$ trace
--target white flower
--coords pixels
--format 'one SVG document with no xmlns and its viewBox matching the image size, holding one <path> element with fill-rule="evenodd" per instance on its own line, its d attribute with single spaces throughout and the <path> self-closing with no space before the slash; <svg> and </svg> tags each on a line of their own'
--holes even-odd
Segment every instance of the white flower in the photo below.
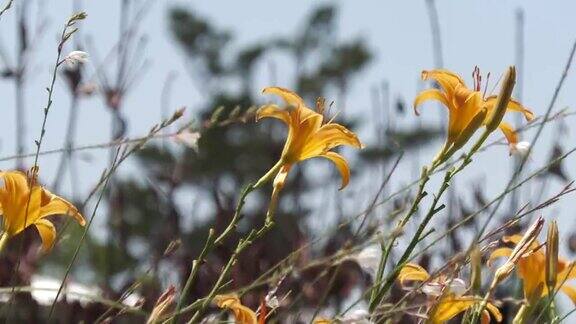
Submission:
<svg viewBox="0 0 576 324">
<path fill-rule="evenodd" d="M 356 310 L 349 312 L 341 318 L 339 320 L 340 323 L 347 324 L 371 324 L 373 323 L 369 318 L 370 315 L 367 310 L 363 309 L 356 309 Z"/>
<path fill-rule="evenodd" d="M 84 63 L 88 62 L 89 58 L 89 54 L 83 51 L 72 51 L 66 56 L 64 60 L 70 67 L 74 67 L 79 63 Z"/>
<path fill-rule="evenodd" d="M 454 278 L 456 279 L 444 281 L 446 282 L 435 281 L 424 284 L 422 288 L 422 292 L 426 295 L 436 297 L 441 295 L 444 287 L 457 296 L 461 296 L 465 293 L 467 289 L 466 284 L 462 279 Z"/>
<path fill-rule="evenodd" d="M 381 247 L 377 244 L 373 244 L 366 247 L 353 257 L 353 258 L 359 265 L 362 269 L 368 273 L 373 276 L 377 273 L 381 257 L 382 257 L 382 252 Z"/>
<path fill-rule="evenodd" d="M 521 156 L 525 156 L 529 152 L 531 144 L 529 142 L 525 141 L 521 141 L 521 142 L 510 144 L 510 154 L 520 155 Z"/>
<path fill-rule="evenodd" d="M 196 152 L 198 149 L 198 141 L 200 137 L 200 133 L 198 132 L 193 132 L 187 129 L 175 135 L 174 134 L 174 139 L 179 143 L 183 144 L 195 150 Z"/>
</svg>

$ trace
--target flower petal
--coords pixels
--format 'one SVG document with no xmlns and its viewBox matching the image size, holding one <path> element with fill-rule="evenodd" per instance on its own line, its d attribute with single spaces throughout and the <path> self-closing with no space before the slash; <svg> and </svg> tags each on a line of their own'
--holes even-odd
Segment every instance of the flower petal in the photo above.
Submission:
<svg viewBox="0 0 576 324">
<path fill-rule="evenodd" d="M 53 224 L 49 220 L 43 219 L 38 219 L 34 224 L 41 238 L 42 242 L 42 252 L 48 252 L 53 246 L 55 241 L 56 235 L 56 230 Z"/>
<path fill-rule="evenodd" d="M 429 71 L 422 71 L 422 79 L 424 80 L 433 79 L 437 82 L 449 96 L 457 87 L 461 86 L 466 87 L 465 82 L 456 74 L 450 71 L 442 69 L 437 69 Z"/>
<path fill-rule="evenodd" d="M 567 262 L 563 260 L 559 260 L 558 263 L 558 273 L 557 277 L 559 285 L 562 281 L 572 280 L 570 279 L 576 279 L 576 266 L 573 262 L 567 263 Z"/>
<path fill-rule="evenodd" d="M 398 276 L 398 279 L 403 286 L 405 281 L 424 281 L 428 280 L 429 276 L 428 272 L 422 267 L 416 264 L 408 263 L 402 267 Z"/>
<path fill-rule="evenodd" d="M 487 265 L 490 267 L 495 259 L 502 257 L 509 257 L 511 254 L 512 250 L 511 248 L 503 247 L 504 248 L 499 248 L 494 250 L 490 255 L 487 261 Z"/>
<path fill-rule="evenodd" d="M 503 318 L 502 314 L 501 313 L 497 307 L 491 303 L 487 303 L 486 308 L 492 315 L 497 322 L 501 322 Z"/>
<path fill-rule="evenodd" d="M 457 297 L 449 296 L 441 299 L 439 303 L 433 307 L 429 318 L 432 323 L 437 324 L 445 322 L 451 319 L 469 308 L 474 306 L 477 301 L 473 297 L 469 296 L 463 297 Z"/>
<path fill-rule="evenodd" d="M 259 108 L 256 113 L 256 122 L 263 118 L 275 118 L 281 120 L 288 125 L 290 125 L 290 115 L 288 111 L 277 106 L 277 105 L 269 104 L 271 105 L 266 105 Z"/>
<path fill-rule="evenodd" d="M 18 233 L 24 229 L 24 224 L 25 212 L 22 207 L 23 204 L 26 204 L 30 193 L 26 175 L 19 171 L 10 171 L 1 173 L 4 186 L 0 187 L 0 206 L 2 204 L 4 228 L 11 236 Z"/>
<path fill-rule="evenodd" d="M 570 298 L 574 305 L 575 304 L 576 306 L 576 290 L 574 287 L 566 285 L 563 285 L 560 289 Z"/>
<path fill-rule="evenodd" d="M 300 158 L 305 159 L 313 157 L 324 153 L 338 146 L 347 145 L 357 148 L 361 148 L 362 144 L 355 133 L 354 133 L 343 126 L 338 124 L 327 124 L 319 128 L 317 132 L 310 137 L 302 150 Z"/>
<path fill-rule="evenodd" d="M 85 226 L 85 220 L 76 207 L 66 200 L 49 192 L 48 190 L 42 189 L 45 195 L 50 198 L 48 203 L 42 206 L 40 210 L 40 218 L 41 218 L 53 215 L 69 215 L 73 217 L 80 225 Z"/>
<path fill-rule="evenodd" d="M 17 234 L 35 222 L 39 217 L 39 213 L 41 201 L 41 187 L 35 185 L 30 192 L 28 185 L 26 176 L 22 172 L 12 171 L 4 174 L 5 189 L 0 194 L 0 203 L 3 207 L 3 214 L 5 230 L 12 236 Z"/>
<path fill-rule="evenodd" d="M 303 99 L 300 96 L 293 92 L 285 88 L 279 87 L 268 87 L 261 91 L 265 94 L 273 94 L 279 96 L 284 100 L 286 104 L 297 108 L 298 107 L 305 106 Z"/>
<path fill-rule="evenodd" d="M 438 304 L 431 309 L 430 319 L 432 323 L 442 323 L 449 320 L 477 304 L 481 299 L 470 296 L 457 297 L 450 295 L 440 300 Z M 502 315 L 498 308 L 491 303 L 487 303 L 486 308 L 493 316 L 497 322 L 502 322 Z"/>
<path fill-rule="evenodd" d="M 257 317 L 254 311 L 245 306 L 241 304 L 240 300 L 237 295 L 233 294 L 226 294 L 224 295 L 218 295 L 214 297 L 214 301 L 218 307 L 223 308 L 229 309 L 233 312 L 236 319 L 237 324 L 257 324 Z"/>
<path fill-rule="evenodd" d="M 508 102 L 507 110 L 519 112 L 521 112 L 524 116 L 527 121 L 531 121 L 534 117 L 534 114 L 520 103 L 516 100 L 510 99 L 509 104 Z M 486 107 L 487 107 L 489 111 L 494 108 L 494 106 L 496 102 L 497 96 L 489 96 L 485 101 Z"/>
<path fill-rule="evenodd" d="M 449 109 L 451 107 L 445 94 L 437 89 L 428 89 L 419 93 L 416 97 L 413 104 L 414 110 L 416 115 L 419 115 L 419 112 L 417 108 L 419 106 L 424 102 L 430 100 L 436 100 L 443 104 L 443 105 Z"/>
<path fill-rule="evenodd" d="M 506 122 L 501 122 L 499 126 L 500 130 L 502 131 L 506 138 L 509 144 L 514 144 L 518 143 L 518 137 L 515 131 L 512 127 L 511 125 Z"/>
<path fill-rule="evenodd" d="M 341 186 L 338 190 L 342 190 L 345 186 L 346 187 L 349 182 L 350 176 L 350 172 L 349 167 L 345 159 L 340 155 L 334 152 L 327 152 L 318 156 L 326 158 L 330 160 L 334 163 L 340 174 L 342 179 Z"/>
</svg>

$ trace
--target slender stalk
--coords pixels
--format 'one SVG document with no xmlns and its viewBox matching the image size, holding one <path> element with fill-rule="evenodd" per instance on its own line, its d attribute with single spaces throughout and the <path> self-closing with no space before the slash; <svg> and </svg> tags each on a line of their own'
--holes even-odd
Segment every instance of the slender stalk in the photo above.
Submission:
<svg viewBox="0 0 576 324">
<path fill-rule="evenodd" d="M 16 135 L 16 154 L 21 155 L 25 150 L 25 139 L 26 129 L 25 118 L 26 116 L 25 111 L 24 90 L 25 82 L 24 77 L 26 65 L 25 64 L 25 57 L 27 50 L 27 45 L 26 41 L 27 37 L 27 28 L 26 23 L 27 7 L 27 3 L 21 3 L 18 9 L 18 19 L 16 20 L 17 28 L 18 51 L 14 77 L 15 87 L 15 107 L 16 111 L 15 115 Z M 16 159 L 16 168 L 24 168 L 23 159 Z"/>
<path fill-rule="evenodd" d="M 79 97 L 77 93 L 73 93 L 71 98 L 69 110 L 69 117 L 67 123 L 66 139 L 64 144 L 65 150 L 63 154 L 61 155 L 55 178 L 51 189 L 57 192 L 62 181 L 63 176 L 67 166 L 71 168 L 73 154 L 74 142 L 75 135 L 78 116 L 78 107 Z"/>
<path fill-rule="evenodd" d="M 205 245 L 197 259 L 193 260 L 192 264 L 192 268 L 188 278 L 183 289 L 175 311 L 175 315 L 170 322 L 172 323 L 176 323 L 180 312 L 184 303 L 188 296 L 189 291 L 193 284 L 201 264 L 205 262 L 205 258 L 208 252 L 210 247 L 214 244 L 214 230 L 210 228 L 208 235 Z"/>
<path fill-rule="evenodd" d="M 2 252 L 9 238 L 8 234 L 9 233 L 5 232 L 0 236 L 0 253 Z"/>
<path fill-rule="evenodd" d="M 404 217 L 397 226 L 398 229 L 402 229 L 408 222 L 418 209 L 420 202 L 427 194 L 424 190 L 425 186 L 429 179 L 429 175 L 434 171 L 433 169 L 429 170 L 426 166 L 422 171 L 420 179 L 420 184 L 416 195 L 409 210 Z M 393 236 L 390 240 L 386 248 L 383 256 L 380 261 L 377 277 L 374 279 L 375 283 L 381 283 L 385 267 L 389 258 L 390 252 L 394 245 L 396 241 L 397 236 Z M 374 289 L 371 295 L 370 302 L 370 312 L 375 311 L 374 310 L 377 305 L 377 301 L 379 294 L 378 289 Z"/>
<path fill-rule="evenodd" d="M 472 156 L 479 150 L 491 132 L 491 131 L 486 128 L 481 136 L 463 160 L 459 166 L 448 171 L 445 175 L 443 183 L 436 194 L 432 204 L 429 208 L 427 214 L 420 224 L 414 236 L 398 262 L 395 268 L 385 281 L 382 286 L 370 301 L 370 311 L 373 312 L 384 296 L 389 290 L 399 274 L 401 269 L 410 258 L 411 255 L 416 246 L 421 239 L 422 234 L 434 215 L 444 208 L 443 204 L 438 206 L 439 201 L 446 190 L 449 187 L 451 179 L 458 173 L 462 171 L 472 160 Z M 418 204 L 413 205 L 406 218 L 409 219 L 412 214 L 417 210 Z M 422 191 L 426 182 L 422 182 L 420 186 Z M 389 243 L 388 250 L 394 246 Z M 434 167 L 439 164 L 433 164 Z M 394 238 L 390 241 L 393 242 Z"/>
<path fill-rule="evenodd" d="M 62 291 L 68 276 L 71 271 L 76 259 L 77 259 L 80 250 L 95 217 L 95 216 L 108 185 L 111 178 L 109 173 L 105 181 L 90 218 L 75 249 L 74 253 L 70 262 L 67 267 L 64 277 L 62 280 L 57 293 L 51 306 L 49 311 L 48 318 L 46 322 L 49 323 L 53 315 L 55 308 L 55 306 Z M 110 173 L 114 170 L 114 166 L 119 161 L 115 159 L 110 169 Z M 117 153 L 116 158 L 119 157 Z M 119 150 L 116 152 L 119 153 Z"/>
<path fill-rule="evenodd" d="M 488 290 L 480 304 L 477 311 L 474 312 L 472 316 L 471 323 L 475 323 L 481 318 L 482 314 L 486 307 L 492 295 L 495 290 L 498 283 L 498 282 L 495 278 L 492 282 L 489 289 Z"/>
</svg>

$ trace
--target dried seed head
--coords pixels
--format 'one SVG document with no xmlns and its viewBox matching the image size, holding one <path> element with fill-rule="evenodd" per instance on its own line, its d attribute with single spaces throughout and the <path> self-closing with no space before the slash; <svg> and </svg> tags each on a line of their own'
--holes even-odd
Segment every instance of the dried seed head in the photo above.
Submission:
<svg viewBox="0 0 576 324">
<path fill-rule="evenodd" d="M 522 238 L 515 247 L 511 254 L 504 264 L 496 270 L 494 280 L 495 284 L 499 284 L 510 275 L 520 258 L 526 254 L 530 250 L 532 245 L 538 236 L 542 229 L 544 223 L 544 219 L 540 216 L 530 227 L 526 232 Z"/>
</svg>

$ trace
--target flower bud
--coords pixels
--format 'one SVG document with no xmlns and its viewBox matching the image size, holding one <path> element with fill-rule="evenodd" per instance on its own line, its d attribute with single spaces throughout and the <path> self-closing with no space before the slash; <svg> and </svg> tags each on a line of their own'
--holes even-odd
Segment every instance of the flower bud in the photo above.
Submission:
<svg viewBox="0 0 576 324">
<path fill-rule="evenodd" d="M 500 92 L 498 96 L 492 113 L 489 118 L 486 128 L 491 132 L 495 130 L 500 124 L 502 120 L 507 109 L 508 104 L 510 100 L 515 83 L 516 75 L 516 71 L 514 66 L 509 67 L 504 76 L 502 86 Z"/>
<path fill-rule="evenodd" d="M 556 285 L 558 270 L 558 233 L 558 229 L 556 221 L 552 221 L 548 227 L 546 247 L 546 282 L 548 289 L 554 289 Z"/>
<path fill-rule="evenodd" d="M 480 251 L 477 245 L 471 252 L 470 256 L 471 274 L 470 284 L 472 292 L 479 293 L 481 289 L 482 281 L 482 256 Z"/>
</svg>

